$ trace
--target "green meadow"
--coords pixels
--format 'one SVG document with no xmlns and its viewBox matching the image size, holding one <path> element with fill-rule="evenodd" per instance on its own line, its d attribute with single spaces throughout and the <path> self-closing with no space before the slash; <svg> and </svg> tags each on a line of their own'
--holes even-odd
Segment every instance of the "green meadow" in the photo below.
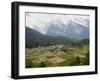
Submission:
<svg viewBox="0 0 100 81">
<path fill-rule="evenodd" d="M 76 66 L 89 65 L 89 46 L 87 45 L 82 45 L 81 47 L 77 46 L 73 46 L 61 45 L 56 45 L 52 46 L 43 47 L 33 48 L 26 48 L 25 61 L 25 67 L 28 68 L 32 68 L 47 67 L 56 67 L 60 66 L 58 67 L 63 66 Z"/>
</svg>

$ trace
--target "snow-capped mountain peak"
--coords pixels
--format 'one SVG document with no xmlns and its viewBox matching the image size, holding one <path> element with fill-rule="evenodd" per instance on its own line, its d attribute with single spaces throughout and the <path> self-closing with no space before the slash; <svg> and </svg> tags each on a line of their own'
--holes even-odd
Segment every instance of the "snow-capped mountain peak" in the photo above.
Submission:
<svg viewBox="0 0 100 81">
<path fill-rule="evenodd" d="M 48 14 L 32 13 L 28 13 L 26 16 L 26 26 L 41 33 L 41 34 L 53 36 L 61 36 L 73 38 L 79 38 L 79 37 L 82 38 L 82 35 L 83 37 L 85 32 L 85 36 L 88 37 L 89 31 L 89 16 L 78 15 L 74 15 L 70 14 L 72 15 L 68 15 L 52 14 Z M 81 34 L 81 37 L 80 36 Z"/>
<path fill-rule="evenodd" d="M 81 39 L 85 36 L 83 34 L 85 33 L 87 34 L 85 34 L 87 39 L 89 36 L 89 32 L 87 28 L 89 27 L 84 27 L 86 26 L 79 23 L 72 20 L 71 20 L 66 24 L 65 24 L 61 22 L 61 23 L 56 21 L 56 24 L 55 22 L 53 23 L 54 22 L 50 23 L 49 27 L 47 31 L 47 35 L 54 36 L 61 36 L 69 38 L 71 38 Z M 81 36 L 80 37 L 81 34 L 83 35 Z"/>
</svg>

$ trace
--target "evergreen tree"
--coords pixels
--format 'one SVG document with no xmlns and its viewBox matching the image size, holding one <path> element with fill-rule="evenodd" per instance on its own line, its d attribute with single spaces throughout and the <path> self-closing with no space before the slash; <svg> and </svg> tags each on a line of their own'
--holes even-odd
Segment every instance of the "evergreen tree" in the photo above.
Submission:
<svg viewBox="0 0 100 81">
<path fill-rule="evenodd" d="M 42 61 L 40 64 L 40 67 L 46 67 L 47 66 L 45 62 Z"/>
</svg>

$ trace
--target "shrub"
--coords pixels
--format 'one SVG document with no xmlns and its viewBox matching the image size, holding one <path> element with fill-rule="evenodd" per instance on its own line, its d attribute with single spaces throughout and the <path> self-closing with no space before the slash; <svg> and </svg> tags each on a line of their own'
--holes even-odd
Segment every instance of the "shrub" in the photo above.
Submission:
<svg viewBox="0 0 100 81">
<path fill-rule="evenodd" d="M 45 62 L 42 61 L 40 64 L 40 67 L 46 67 L 47 66 Z"/>
<path fill-rule="evenodd" d="M 32 66 L 32 60 L 30 59 L 26 59 L 25 62 L 26 66 L 25 64 L 26 68 L 31 68 Z"/>
</svg>

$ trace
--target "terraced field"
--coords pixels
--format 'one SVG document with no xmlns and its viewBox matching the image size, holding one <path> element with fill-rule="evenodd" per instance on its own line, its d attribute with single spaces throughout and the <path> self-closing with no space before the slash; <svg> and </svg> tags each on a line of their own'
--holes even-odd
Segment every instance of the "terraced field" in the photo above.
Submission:
<svg viewBox="0 0 100 81">
<path fill-rule="evenodd" d="M 81 46 L 83 47 L 79 47 L 75 46 L 77 47 L 73 46 L 75 47 L 67 46 L 69 47 L 62 45 L 54 45 L 56 46 L 41 47 L 29 49 L 30 48 L 26 48 L 25 60 L 26 68 L 30 68 L 45 67 L 51 67 L 66 66 L 78 66 L 85 65 L 89 65 L 89 47 L 86 45 Z"/>
</svg>

